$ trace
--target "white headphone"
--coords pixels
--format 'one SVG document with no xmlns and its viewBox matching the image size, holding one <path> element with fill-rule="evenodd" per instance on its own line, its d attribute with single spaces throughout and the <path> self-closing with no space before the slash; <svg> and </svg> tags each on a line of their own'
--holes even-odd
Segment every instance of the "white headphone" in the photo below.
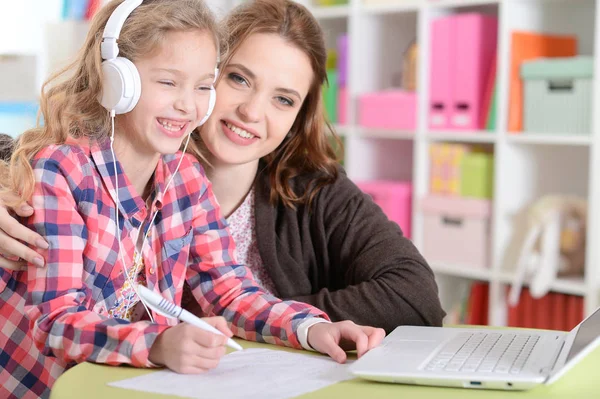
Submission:
<svg viewBox="0 0 600 399">
<path fill-rule="evenodd" d="M 132 111 L 139 100 L 142 91 L 139 73 L 133 62 L 123 57 L 118 57 L 119 51 L 117 42 L 120 32 L 127 18 L 144 0 L 125 0 L 117 7 L 108 20 L 103 33 L 103 39 L 101 44 L 102 68 L 102 94 L 99 99 L 102 106 L 112 113 L 117 114 L 123 114 Z M 214 109 L 216 97 L 215 85 L 211 86 L 208 110 L 203 119 L 199 122 L 199 126 L 205 123 Z M 218 75 L 218 68 L 215 68 L 215 83 Z"/>
</svg>

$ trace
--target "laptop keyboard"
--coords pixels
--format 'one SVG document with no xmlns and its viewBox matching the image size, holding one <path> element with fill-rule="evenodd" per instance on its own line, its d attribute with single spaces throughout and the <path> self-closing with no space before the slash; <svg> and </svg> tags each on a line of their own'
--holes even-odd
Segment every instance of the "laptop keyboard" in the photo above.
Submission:
<svg viewBox="0 0 600 399">
<path fill-rule="evenodd" d="M 465 332 L 459 334 L 444 346 L 425 367 L 426 370 L 433 371 L 474 372 L 487 372 L 519 374 L 540 338 L 538 335 L 491 333 L 473 333 Z"/>
</svg>

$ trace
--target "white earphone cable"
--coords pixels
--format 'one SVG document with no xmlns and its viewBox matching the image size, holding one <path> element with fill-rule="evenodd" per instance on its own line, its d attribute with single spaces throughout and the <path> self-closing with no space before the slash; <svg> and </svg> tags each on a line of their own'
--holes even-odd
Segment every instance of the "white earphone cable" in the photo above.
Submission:
<svg viewBox="0 0 600 399">
<path fill-rule="evenodd" d="M 123 271 L 132 288 L 134 289 L 150 318 L 151 322 L 154 322 L 154 319 L 146 304 L 139 295 L 137 285 L 128 272 L 127 269 L 123 253 L 121 239 L 121 233 L 119 225 L 119 208 L 120 204 L 119 197 L 118 178 L 116 160 L 116 156 L 114 150 L 114 137 L 115 131 L 114 124 L 115 112 L 110 110 L 111 122 L 111 127 L 110 146 L 113 159 L 113 166 L 115 177 L 115 201 L 116 237 L 119 247 L 119 253 L 121 260 Z M 143 227 L 143 222 L 139 228 L 134 246 L 137 246 L 140 232 Z M 134 265 L 138 260 L 138 258 L 134 256 Z M 143 248 L 143 242 L 141 248 L 139 252 L 142 252 Z M 148 229 L 149 232 L 150 227 Z"/>
</svg>

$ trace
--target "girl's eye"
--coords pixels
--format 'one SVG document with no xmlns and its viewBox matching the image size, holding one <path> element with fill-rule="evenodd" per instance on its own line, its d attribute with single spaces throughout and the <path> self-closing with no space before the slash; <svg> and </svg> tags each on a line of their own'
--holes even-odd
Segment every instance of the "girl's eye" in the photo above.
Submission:
<svg viewBox="0 0 600 399">
<path fill-rule="evenodd" d="M 278 102 L 286 106 L 292 107 L 294 104 L 294 102 L 288 98 L 279 96 L 279 97 L 276 98 Z"/>
<path fill-rule="evenodd" d="M 228 76 L 229 79 L 238 84 L 247 85 L 248 85 L 248 83 L 243 77 L 238 74 L 234 73 L 230 73 Z"/>
<path fill-rule="evenodd" d="M 209 91 L 213 88 L 210 85 L 208 86 L 199 86 L 197 89 L 201 91 Z"/>
<path fill-rule="evenodd" d="M 159 81 L 159 83 L 165 85 L 169 86 L 173 86 L 175 85 L 174 82 L 170 81 L 166 81 L 162 80 L 164 81 Z"/>
</svg>

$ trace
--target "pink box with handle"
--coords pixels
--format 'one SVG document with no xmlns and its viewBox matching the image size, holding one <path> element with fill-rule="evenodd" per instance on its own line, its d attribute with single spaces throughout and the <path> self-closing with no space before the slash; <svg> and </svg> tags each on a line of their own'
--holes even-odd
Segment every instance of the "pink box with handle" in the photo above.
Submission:
<svg viewBox="0 0 600 399">
<path fill-rule="evenodd" d="M 361 190 L 370 196 L 376 204 L 380 207 L 390 220 L 397 223 L 406 237 L 410 238 L 411 234 L 412 204 L 412 183 L 408 182 L 400 182 L 380 180 L 374 181 L 364 181 L 355 183 Z"/>
<path fill-rule="evenodd" d="M 416 126 L 416 103 L 417 98 L 415 92 L 410 92 L 398 89 L 391 89 L 384 91 L 364 94 L 359 97 L 358 124 L 364 127 L 390 129 L 415 130 Z"/>
<path fill-rule="evenodd" d="M 491 202 L 488 200 L 430 195 L 422 200 L 421 207 L 424 216 L 423 235 L 423 255 L 428 262 L 468 268 L 489 268 L 490 260 Z"/>
</svg>

